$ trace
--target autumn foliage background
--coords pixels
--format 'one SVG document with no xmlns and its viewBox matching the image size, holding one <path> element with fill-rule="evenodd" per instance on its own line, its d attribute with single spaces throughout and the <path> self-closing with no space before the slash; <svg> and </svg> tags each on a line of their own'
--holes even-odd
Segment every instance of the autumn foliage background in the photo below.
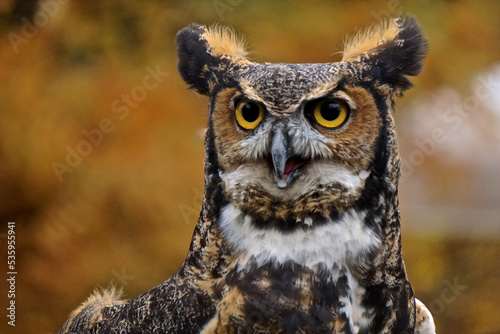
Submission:
<svg viewBox="0 0 500 334">
<path fill-rule="evenodd" d="M 78 0 L 4 1 L 0 4 L 0 237 L 2 275 L 6 275 L 6 222 L 16 221 L 16 327 L 6 326 L 7 287 L 5 278 L 0 281 L 1 333 L 56 333 L 71 312 L 96 288 L 115 283 L 123 287 L 127 298 L 132 298 L 162 282 L 174 273 L 185 257 L 201 204 L 203 185 L 203 130 L 207 121 L 207 99 L 188 91 L 176 72 L 175 33 L 191 22 L 230 25 L 246 37 L 253 61 L 286 62 L 338 62 L 344 38 L 358 29 L 407 11 L 417 16 L 432 46 L 421 76 L 414 80 L 415 88 L 397 103 L 397 121 L 404 175 L 400 186 L 403 227 L 403 250 L 408 273 L 417 295 L 434 313 L 439 333 L 500 333 L 500 205 L 498 168 L 500 155 L 500 1 L 265 1 L 231 0 L 208 1 L 126 0 L 88 1 Z M 67 155 L 73 150 L 81 159 Z M 103 121 L 107 126 L 97 135 Z M 95 134 L 90 145 L 88 133 Z"/>
</svg>

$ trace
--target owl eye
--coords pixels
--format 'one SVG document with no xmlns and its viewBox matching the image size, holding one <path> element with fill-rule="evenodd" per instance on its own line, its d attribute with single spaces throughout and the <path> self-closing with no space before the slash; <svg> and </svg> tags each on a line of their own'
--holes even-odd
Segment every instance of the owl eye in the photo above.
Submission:
<svg viewBox="0 0 500 334">
<path fill-rule="evenodd" d="M 236 109 L 236 120 L 239 125 L 244 129 L 249 130 L 255 129 L 259 125 L 262 120 L 264 116 L 264 109 L 262 105 L 258 103 L 248 100 L 241 100 L 237 102 Z"/>
<path fill-rule="evenodd" d="M 322 100 L 315 104 L 313 110 L 312 115 L 315 121 L 320 125 L 327 128 L 336 128 L 344 124 L 348 118 L 349 114 L 349 109 L 346 103 L 340 100 L 336 99 L 325 99 L 327 100 Z"/>
</svg>

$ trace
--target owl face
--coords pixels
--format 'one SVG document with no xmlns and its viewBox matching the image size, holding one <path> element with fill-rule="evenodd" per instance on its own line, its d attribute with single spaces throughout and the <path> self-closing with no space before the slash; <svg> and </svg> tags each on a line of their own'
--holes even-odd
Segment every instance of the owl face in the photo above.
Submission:
<svg viewBox="0 0 500 334">
<path fill-rule="evenodd" d="M 263 221 L 295 221 L 310 222 L 311 218 L 332 217 L 354 206 L 360 200 L 367 178 L 374 174 L 375 159 L 380 152 L 380 137 L 392 120 L 391 114 L 393 99 L 410 86 L 407 76 L 419 71 L 424 46 L 408 51 L 412 46 L 405 39 L 404 33 L 411 30 L 411 23 L 397 19 L 383 28 L 375 28 L 363 37 L 358 37 L 346 48 L 342 62 L 322 64 L 259 64 L 248 61 L 242 46 L 229 31 L 195 26 L 182 30 L 177 37 L 179 52 L 179 70 L 184 79 L 194 90 L 210 96 L 209 146 L 213 144 L 217 157 L 218 171 L 227 199 L 243 211 L 249 213 Z"/>
<path fill-rule="evenodd" d="M 347 70 L 344 65 L 335 64 L 298 66 L 286 65 L 255 65 L 233 73 L 238 80 L 233 87 L 225 87 L 212 97 L 214 108 L 211 118 L 213 126 L 222 179 L 227 193 L 233 202 L 243 204 L 244 209 L 266 212 L 269 206 L 281 209 L 278 213 L 278 218 L 287 219 L 289 215 L 304 218 L 317 214 L 329 214 L 328 205 L 312 207 L 307 202 L 314 198 L 317 204 L 339 202 L 339 208 L 347 206 L 348 202 L 354 202 L 359 196 L 373 158 L 374 146 L 381 125 L 381 121 L 374 99 L 368 90 L 356 86 L 343 79 L 342 72 Z M 268 73 L 274 73 L 271 80 Z M 255 206 L 256 199 L 260 203 Z"/>
</svg>

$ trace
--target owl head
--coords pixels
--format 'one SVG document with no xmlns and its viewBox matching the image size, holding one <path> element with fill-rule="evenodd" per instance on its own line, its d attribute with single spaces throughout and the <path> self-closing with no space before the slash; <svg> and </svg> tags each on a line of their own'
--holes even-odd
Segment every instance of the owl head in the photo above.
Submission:
<svg viewBox="0 0 500 334">
<path fill-rule="evenodd" d="M 285 227 L 303 223 L 307 225 L 324 217 L 337 216 L 350 208 L 367 206 L 379 201 L 381 192 L 395 191 L 399 174 L 399 162 L 392 115 L 394 100 L 411 86 L 408 76 L 415 76 L 420 72 L 427 47 L 426 41 L 414 17 L 396 18 L 362 32 L 347 42 L 340 62 L 307 64 L 257 63 L 248 60 L 244 45 L 230 29 L 215 27 L 209 28 L 194 24 L 181 30 L 177 35 L 178 69 L 185 82 L 196 92 L 209 96 L 209 122 L 206 139 L 206 183 L 210 185 L 207 190 L 221 194 L 219 200 L 231 203 L 263 224 L 277 224 Z"/>
</svg>

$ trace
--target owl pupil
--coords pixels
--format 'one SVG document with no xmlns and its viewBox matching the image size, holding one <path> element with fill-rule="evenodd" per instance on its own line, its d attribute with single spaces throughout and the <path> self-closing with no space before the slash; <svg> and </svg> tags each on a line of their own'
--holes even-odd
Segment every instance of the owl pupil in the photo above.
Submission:
<svg viewBox="0 0 500 334">
<path fill-rule="evenodd" d="M 252 103 L 248 103 L 243 106 L 242 111 L 242 115 L 245 120 L 250 123 L 254 122 L 259 118 L 260 112 L 259 107 L 256 105 Z"/>
<path fill-rule="evenodd" d="M 341 109 L 338 103 L 330 102 L 326 103 L 322 106 L 320 111 L 321 115 L 325 120 L 330 121 L 336 120 L 339 116 L 341 111 Z"/>
</svg>

